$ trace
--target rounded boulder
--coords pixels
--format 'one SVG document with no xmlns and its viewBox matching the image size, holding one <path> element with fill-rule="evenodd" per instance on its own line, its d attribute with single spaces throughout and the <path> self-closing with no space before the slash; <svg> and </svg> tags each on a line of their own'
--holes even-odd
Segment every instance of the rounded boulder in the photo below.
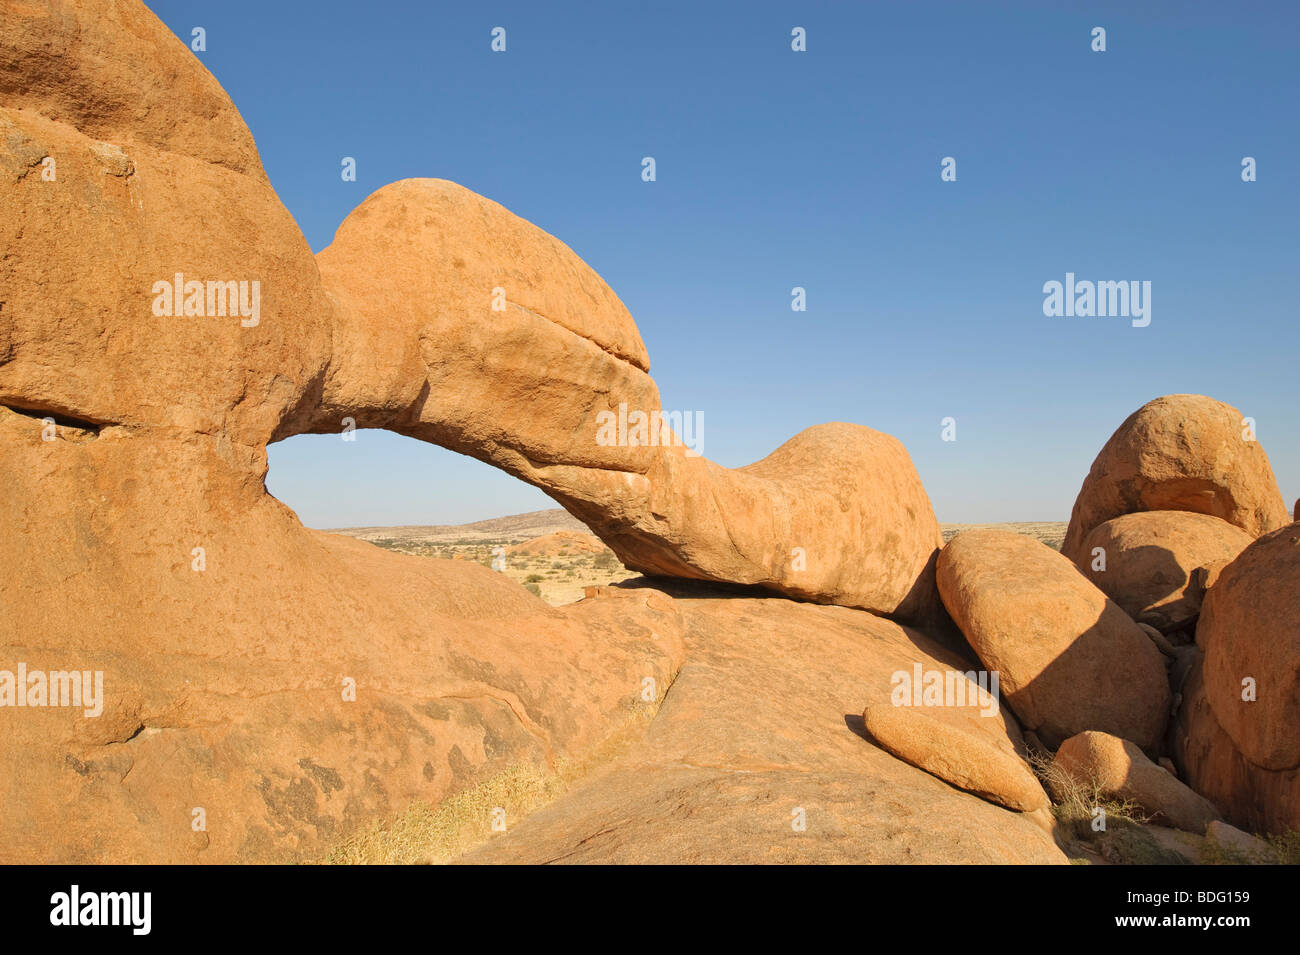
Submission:
<svg viewBox="0 0 1300 955">
<path fill-rule="evenodd" d="M 1250 419 L 1230 405 L 1202 395 L 1168 395 L 1147 403 L 1123 422 L 1099 452 L 1077 496 L 1061 552 L 1074 561 L 1082 560 L 1084 540 L 1099 524 L 1128 513 L 1162 510 L 1190 511 L 1218 517 L 1256 537 L 1291 523 L 1271 467 Z"/>
<path fill-rule="evenodd" d="M 1207 595 L 1197 630 L 1197 642 L 1205 652 L 1204 675 L 1206 692 L 1216 719 L 1244 757 L 1257 766 L 1274 771 L 1300 768 L 1300 528 L 1292 524 L 1249 545 L 1222 573 Z"/>
<path fill-rule="evenodd" d="M 1236 558 L 1253 540 L 1246 532 L 1216 517 L 1184 511 L 1150 511 L 1124 515 L 1098 525 L 1085 539 L 1078 565 L 1085 576 L 1139 622 L 1146 623 L 1166 634 L 1196 619 L 1211 575 Z"/>
</svg>

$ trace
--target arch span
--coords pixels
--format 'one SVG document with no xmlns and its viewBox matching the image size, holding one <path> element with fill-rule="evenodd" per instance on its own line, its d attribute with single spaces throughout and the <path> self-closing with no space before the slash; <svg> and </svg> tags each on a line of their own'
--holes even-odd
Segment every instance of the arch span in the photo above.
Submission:
<svg viewBox="0 0 1300 955">
<path fill-rule="evenodd" d="M 608 429 L 610 418 L 657 421 L 662 409 L 643 343 L 631 315 L 604 281 L 562 242 L 493 202 L 445 180 L 400 181 L 377 191 L 348 216 L 317 260 L 323 285 L 335 305 L 331 357 L 313 405 L 299 410 L 284 427 L 300 431 L 337 431 L 346 417 L 359 427 L 384 428 L 476 457 L 542 489 L 599 535 L 630 568 L 650 574 L 758 585 L 782 594 L 917 620 L 930 619 L 939 609 L 932 568 L 942 538 L 931 505 L 906 451 L 895 438 L 861 426 L 834 422 L 806 429 L 755 465 L 727 470 L 693 453 L 669 426 Z"/>
</svg>

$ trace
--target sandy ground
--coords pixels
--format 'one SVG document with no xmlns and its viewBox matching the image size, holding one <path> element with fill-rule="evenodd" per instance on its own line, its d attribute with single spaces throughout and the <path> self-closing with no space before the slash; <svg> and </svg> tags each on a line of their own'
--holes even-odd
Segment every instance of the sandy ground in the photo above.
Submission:
<svg viewBox="0 0 1300 955">
<path fill-rule="evenodd" d="M 583 598 L 585 586 L 614 583 L 639 575 L 622 567 L 608 547 L 597 553 L 580 553 L 578 548 L 552 547 L 547 554 L 511 555 L 508 548 L 560 531 L 588 533 L 587 528 L 562 509 L 557 508 L 462 525 L 347 528 L 333 531 L 362 539 L 384 548 L 414 555 L 473 561 L 489 566 L 504 556 L 503 573 L 535 592 L 551 605 L 563 605 Z M 963 530 L 978 528 L 1001 528 L 1025 534 L 1059 550 L 1067 526 L 1065 522 L 1017 522 L 997 524 L 940 524 L 945 542 Z"/>
</svg>

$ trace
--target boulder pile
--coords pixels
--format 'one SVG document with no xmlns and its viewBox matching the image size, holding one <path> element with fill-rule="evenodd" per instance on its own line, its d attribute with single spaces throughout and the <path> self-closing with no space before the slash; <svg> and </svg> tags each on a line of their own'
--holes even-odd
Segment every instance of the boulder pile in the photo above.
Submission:
<svg viewBox="0 0 1300 955">
<path fill-rule="evenodd" d="M 1004 530 L 959 532 L 940 552 L 936 580 L 943 604 L 985 669 L 999 674 L 1003 697 L 1037 752 L 1025 755 L 1060 799 L 1066 789 L 1130 803 L 1156 822 L 1204 835 L 1210 823 L 1225 818 L 1255 832 L 1287 833 L 1300 827 L 1300 525 L 1289 524 L 1267 457 L 1239 411 L 1205 396 L 1177 395 L 1153 400 L 1125 421 L 1101 450 L 1080 492 L 1060 555 L 1035 540 Z M 1017 809 L 1029 804 L 1007 798 L 1014 772 L 955 732 L 942 744 L 930 724 L 873 708 L 868 713 L 884 748 L 961 788 Z"/>
<path fill-rule="evenodd" d="M 1235 526 L 1254 538 L 1291 523 L 1263 447 L 1255 438 L 1252 422 L 1234 407 L 1201 395 L 1168 395 L 1148 402 L 1122 423 L 1097 456 L 1076 499 L 1061 553 L 1080 564 L 1085 559 L 1084 540 L 1098 525 L 1127 514 L 1154 511 L 1183 511 L 1213 516 Z"/>
</svg>

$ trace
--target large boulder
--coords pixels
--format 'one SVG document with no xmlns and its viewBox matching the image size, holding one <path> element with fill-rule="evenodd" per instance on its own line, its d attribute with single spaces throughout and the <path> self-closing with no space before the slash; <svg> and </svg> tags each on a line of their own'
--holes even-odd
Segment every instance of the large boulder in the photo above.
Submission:
<svg viewBox="0 0 1300 955">
<path fill-rule="evenodd" d="M 1136 744 L 1102 732 L 1088 731 L 1065 740 L 1057 752 L 1053 763 L 1055 779 L 1067 780 L 1074 786 L 1133 803 L 1154 821 L 1198 834 L 1204 834 L 1208 825 L 1221 817 L 1214 805 L 1181 782 L 1164 768 L 1150 761 Z"/>
<path fill-rule="evenodd" d="M 1205 658 L 1192 669 L 1184 689 L 1175 738 L 1175 752 L 1191 785 L 1217 803 L 1234 824 L 1253 831 L 1287 832 L 1300 829 L 1300 527 L 1294 524 L 1256 540 L 1224 569 L 1207 595 L 1195 636 Z"/>
<path fill-rule="evenodd" d="M 1219 723 L 1247 759 L 1265 769 L 1277 771 L 1300 768 L 1300 527 L 1290 526 L 1256 541 L 1225 569 L 1207 596 L 1197 631 L 1197 641 L 1205 653 L 1204 674 L 1206 691 Z"/>
<path fill-rule="evenodd" d="M 1214 802 L 1234 825 L 1251 832 L 1284 834 L 1300 830 L 1300 767 L 1280 770 L 1265 769 L 1246 758 L 1221 725 L 1205 691 L 1203 661 L 1196 661 L 1181 689 L 1182 698 L 1172 736 L 1174 758 L 1182 776 L 1196 791 Z"/>
<path fill-rule="evenodd" d="M 1082 565 L 1085 539 L 1098 524 L 1131 512 L 1162 510 L 1189 511 L 1219 517 L 1256 538 L 1290 522 L 1266 454 L 1241 412 L 1231 406 L 1201 395 L 1169 395 L 1149 402 L 1124 421 L 1103 447 L 1078 493 L 1061 552 Z"/>
<path fill-rule="evenodd" d="M 302 430 L 339 431 L 345 418 L 362 427 L 386 428 L 479 458 L 543 489 L 600 536 L 629 568 L 651 574 L 760 586 L 787 595 L 927 622 L 940 616 L 932 566 L 942 539 L 931 504 L 905 448 L 895 438 L 865 427 L 837 422 L 808 428 L 757 463 L 731 471 L 696 454 L 688 432 L 699 420 L 665 416 L 632 318 L 607 285 L 559 240 L 481 196 L 445 180 L 421 179 L 393 183 L 370 196 L 340 226 L 331 245 L 317 255 L 322 279 L 337 305 L 333 358 L 321 394 Z"/>
<path fill-rule="evenodd" d="M 1008 531 L 974 530 L 958 534 L 943 548 L 938 561 L 938 586 L 944 605 L 987 669 L 999 672 L 1003 695 L 1023 725 L 1053 748 L 1067 738 L 1086 730 L 1100 730 L 1135 741 L 1147 751 L 1156 748 L 1169 715 L 1170 693 L 1162 655 L 1140 628 L 1120 607 L 1086 579 L 1069 560 L 1034 539 Z"/>
<path fill-rule="evenodd" d="M 1167 633 L 1187 625 L 1197 617 L 1209 580 L 1253 541 L 1250 534 L 1216 517 L 1184 511 L 1145 511 L 1125 515 L 1102 523 L 1087 534 L 1077 566 L 1089 579 L 1136 620 Z"/>
</svg>

